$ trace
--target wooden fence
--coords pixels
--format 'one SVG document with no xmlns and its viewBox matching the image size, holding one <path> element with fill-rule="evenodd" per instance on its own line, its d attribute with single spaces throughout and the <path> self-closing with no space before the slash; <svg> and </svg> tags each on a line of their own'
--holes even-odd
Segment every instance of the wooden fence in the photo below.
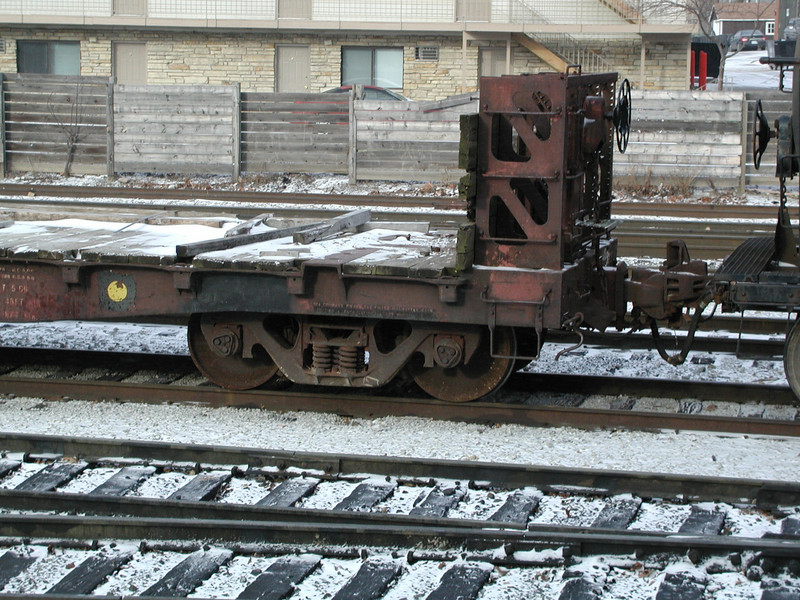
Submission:
<svg viewBox="0 0 800 600">
<path fill-rule="evenodd" d="M 743 136 L 746 130 L 746 107 L 742 92 L 682 91 L 640 91 L 632 94 L 633 120 L 628 149 L 625 154 L 615 153 L 614 166 L 615 182 L 629 184 L 657 184 L 661 182 L 702 187 L 743 188 L 745 161 Z"/>
<path fill-rule="evenodd" d="M 4 172 L 68 172 L 114 176 L 128 172 L 168 173 L 185 175 L 222 174 L 238 178 L 241 173 L 288 172 L 349 174 L 351 179 L 453 182 L 463 175 L 457 167 L 459 114 L 477 111 L 476 94 L 465 94 L 437 102 L 354 101 L 349 94 L 296 94 L 240 93 L 238 86 L 120 86 L 105 78 L 77 78 L 12 74 L 3 77 L 0 110 L 0 160 Z M 633 126 L 627 154 L 615 154 L 614 172 L 617 182 L 644 185 L 675 181 L 699 187 L 743 188 L 746 183 L 774 184 L 774 142 L 757 174 L 753 169 L 749 148 L 751 101 L 740 92 L 683 92 L 649 91 L 633 93 Z M 765 91 L 765 108 L 772 123 L 772 113 L 787 110 L 781 95 Z"/>
<path fill-rule="evenodd" d="M 171 172 L 185 174 L 208 173 L 223 173 L 238 178 L 238 169 L 241 162 L 238 156 L 239 124 L 239 86 L 178 86 L 114 85 L 113 90 L 113 122 L 109 128 L 113 133 L 113 138 L 110 174 L 125 172 Z"/>
<path fill-rule="evenodd" d="M 333 94 L 243 93 L 241 102 L 242 150 L 243 171 L 251 173 L 265 172 L 348 173 L 349 124 L 350 120 L 350 95 L 345 93 Z"/>
<path fill-rule="evenodd" d="M 108 78 L 47 76 L 15 74 L 0 75 L 3 96 L 0 105 L 0 140 L 2 144 L 2 160 L 4 172 L 68 172 L 97 174 L 108 173 L 108 130 L 111 82 Z"/>
</svg>

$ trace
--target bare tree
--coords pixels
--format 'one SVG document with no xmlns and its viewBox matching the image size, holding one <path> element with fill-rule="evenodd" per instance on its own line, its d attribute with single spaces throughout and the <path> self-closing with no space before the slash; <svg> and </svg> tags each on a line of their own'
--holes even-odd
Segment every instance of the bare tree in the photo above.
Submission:
<svg viewBox="0 0 800 600">
<path fill-rule="evenodd" d="M 642 0 L 644 18 L 666 19 L 675 20 L 682 18 L 686 18 L 688 22 L 696 24 L 698 29 L 699 33 L 715 43 L 720 54 L 720 63 L 718 79 L 718 89 L 723 90 L 724 68 L 727 49 L 722 37 L 715 35 L 713 27 L 716 16 L 714 0 Z M 772 2 L 763 3 L 759 0 L 756 4 L 753 29 L 757 28 L 755 24 L 762 20 Z"/>
<path fill-rule="evenodd" d="M 65 162 L 63 175 L 70 176 L 76 147 L 81 135 L 82 114 L 81 97 L 81 80 L 79 76 L 76 80 L 75 94 L 67 97 L 60 102 L 56 102 L 51 98 L 49 105 L 51 115 L 56 126 L 61 133 L 65 144 Z"/>
</svg>

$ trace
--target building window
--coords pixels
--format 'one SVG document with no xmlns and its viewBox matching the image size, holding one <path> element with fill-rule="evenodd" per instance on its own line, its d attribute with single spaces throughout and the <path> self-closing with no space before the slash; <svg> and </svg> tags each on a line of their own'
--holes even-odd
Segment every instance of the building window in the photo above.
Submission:
<svg viewBox="0 0 800 600">
<path fill-rule="evenodd" d="M 80 75 L 80 42 L 44 41 L 17 41 L 17 69 L 19 73 L 40 73 L 56 75 Z"/>
<path fill-rule="evenodd" d="M 774 21 L 769 21 L 765 23 L 765 33 L 769 36 L 770 36 L 774 35 L 775 31 L 775 25 Z"/>
<path fill-rule="evenodd" d="M 390 88 L 403 89 L 403 48 L 395 48 L 344 47 L 342 51 L 342 85 L 369 85 Z"/>
</svg>

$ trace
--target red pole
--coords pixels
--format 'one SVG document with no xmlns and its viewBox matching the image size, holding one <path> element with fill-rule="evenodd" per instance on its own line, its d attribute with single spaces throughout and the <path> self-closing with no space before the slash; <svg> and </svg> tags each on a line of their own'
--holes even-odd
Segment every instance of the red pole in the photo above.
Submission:
<svg viewBox="0 0 800 600">
<path fill-rule="evenodd" d="M 695 51 L 691 50 L 690 71 L 690 89 L 694 87 L 695 81 Z"/>
<path fill-rule="evenodd" d="M 707 74 L 707 59 L 708 57 L 707 52 L 701 51 L 700 53 L 699 76 L 699 86 L 701 90 L 706 90 Z"/>
</svg>

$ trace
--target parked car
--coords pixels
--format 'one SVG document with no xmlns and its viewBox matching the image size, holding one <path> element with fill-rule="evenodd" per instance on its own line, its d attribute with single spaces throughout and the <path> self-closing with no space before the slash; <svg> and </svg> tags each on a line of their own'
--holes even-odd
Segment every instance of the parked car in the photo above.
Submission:
<svg viewBox="0 0 800 600">
<path fill-rule="evenodd" d="M 783 39 L 789 41 L 796 41 L 798 36 L 798 29 L 800 29 L 800 18 L 793 18 L 788 21 L 786 26 L 783 31 Z"/>
<path fill-rule="evenodd" d="M 374 86 L 368 86 L 363 86 L 364 92 L 363 99 L 372 100 L 382 100 L 405 101 L 409 101 L 409 99 L 397 92 L 385 88 Z M 352 85 L 345 85 L 323 91 L 326 93 L 343 93 L 348 92 L 352 89 Z"/>
<path fill-rule="evenodd" d="M 734 34 L 731 43 L 731 51 L 756 50 L 762 50 L 766 49 L 766 38 L 762 31 L 756 30 L 740 30 Z"/>
</svg>

